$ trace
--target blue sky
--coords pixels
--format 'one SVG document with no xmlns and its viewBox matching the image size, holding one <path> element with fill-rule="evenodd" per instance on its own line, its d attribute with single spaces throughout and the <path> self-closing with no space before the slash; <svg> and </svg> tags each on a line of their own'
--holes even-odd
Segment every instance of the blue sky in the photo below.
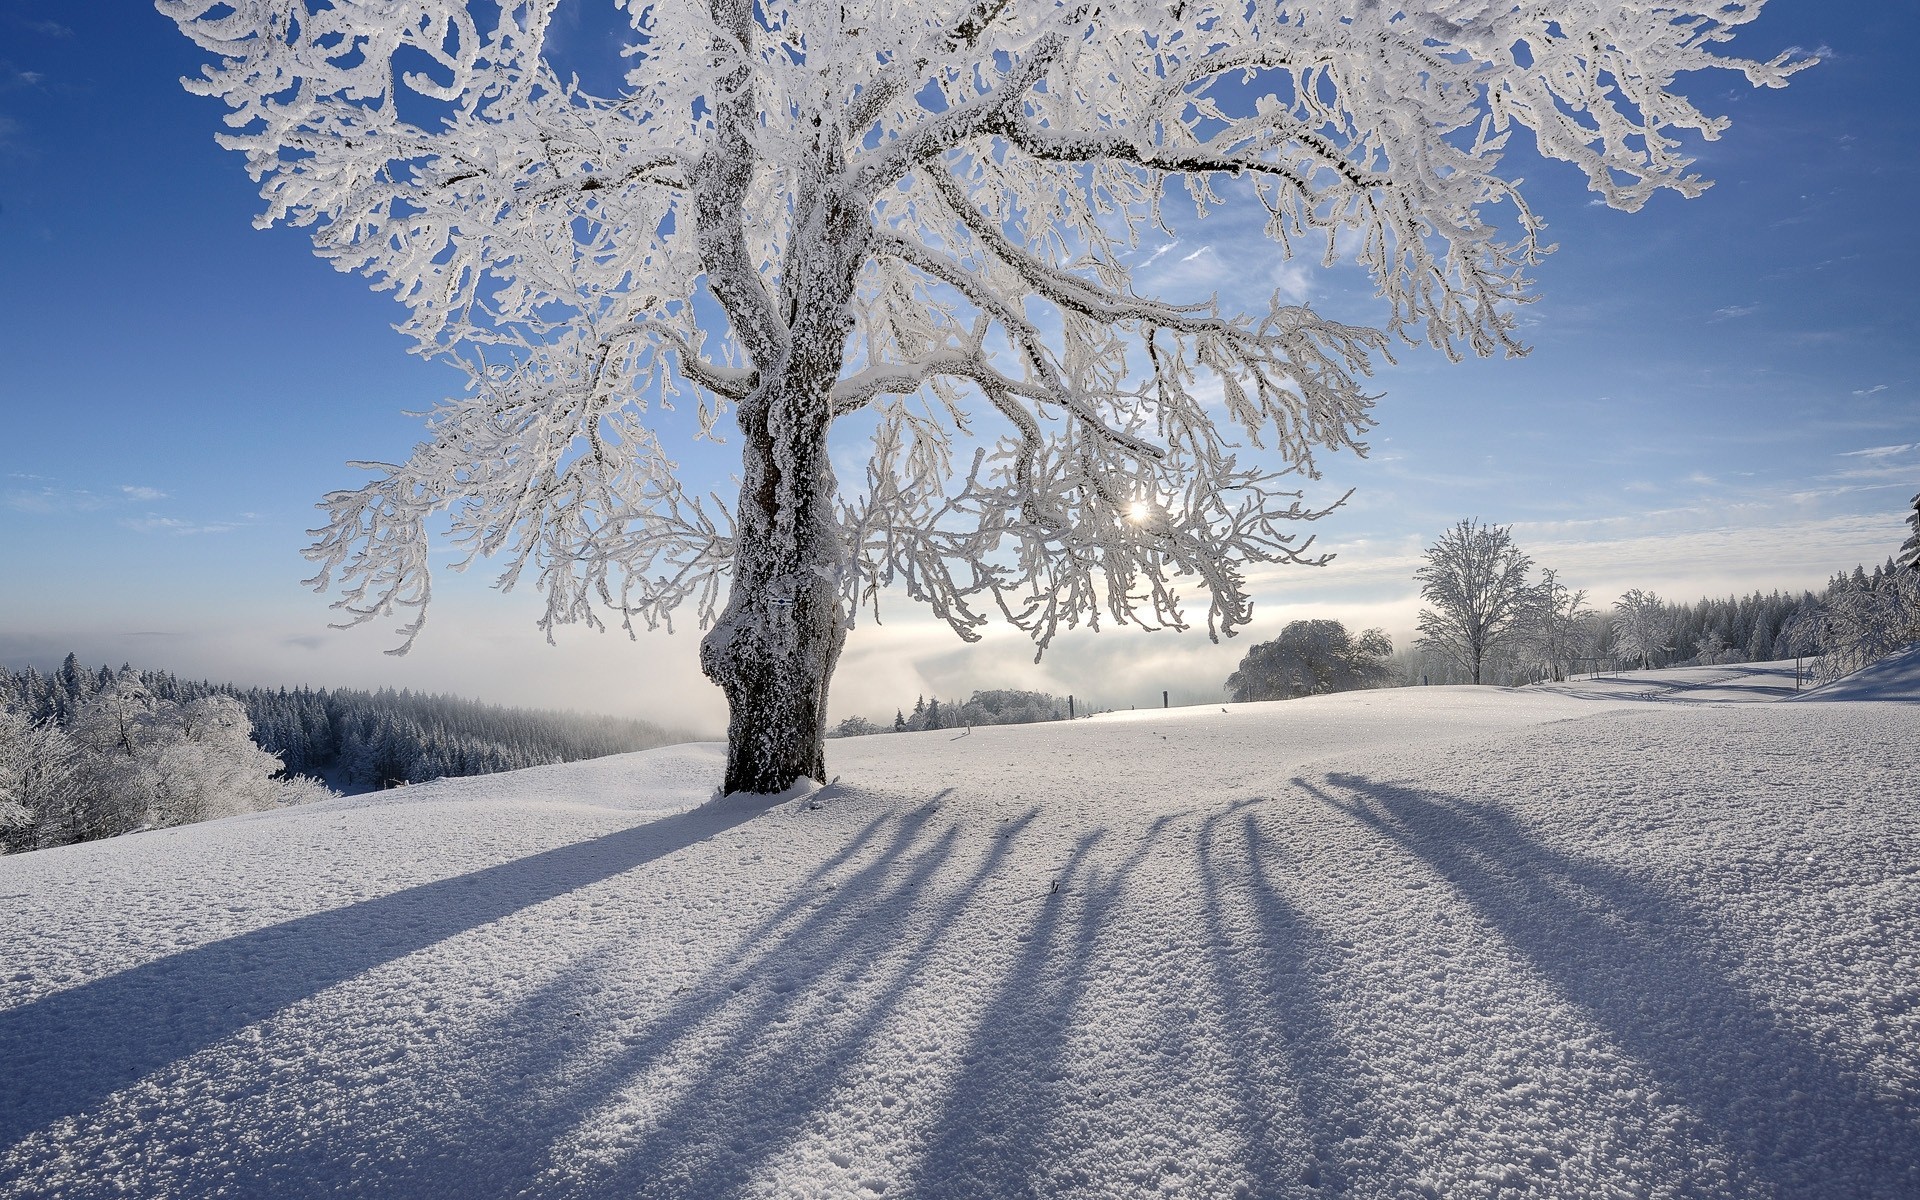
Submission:
<svg viewBox="0 0 1920 1200">
<path fill-rule="evenodd" d="M 427 636 L 409 658 L 384 657 L 386 630 L 328 631 L 325 600 L 301 589 L 305 535 L 321 493 L 358 480 L 347 459 L 400 459 L 419 433 L 409 416 L 458 385 L 447 371 L 407 356 L 392 301 L 315 260 L 300 230 L 251 228 L 259 202 L 238 157 L 213 145 L 223 107 L 179 88 L 198 52 L 137 0 L 82 5 L 0 2 L 0 662 L 126 661 L 253 683 L 416 687 L 720 726 L 721 700 L 699 677 L 691 632 L 633 643 L 576 630 L 552 649 L 534 631 L 535 596 L 493 594 L 481 576 L 443 581 Z M 1542 300 L 1525 310 L 1530 358 L 1450 364 L 1434 351 L 1408 351 L 1383 375 L 1373 455 L 1326 461 L 1322 499 L 1356 487 L 1354 500 L 1317 527 L 1333 567 L 1261 574 L 1257 641 L 1294 618 L 1330 615 L 1410 636 L 1418 548 L 1461 516 L 1512 524 L 1522 548 L 1604 603 L 1632 585 L 1679 597 L 1819 584 L 1831 571 L 1893 552 L 1907 499 L 1919 488 L 1920 244 L 1912 222 L 1920 128 L 1908 54 L 1920 38 L 1920 5 L 1775 0 L 1733 48 L 1761 58 L 1796 45 L 1824 58 L 1784 91 L 1752 92 L 1734 75 L 1693 80 L 1688 94 L 1735 122 L 1723 140 L 1695 148 L 1715 187 L 1694 202 L 1663 195 L 1633 216 L 1595 205 L 1571 169 L 1531 164 L 1526 190 L 1560 248 L 1537 273 Z M 1014 633 L 969 648 L 907 606 L 894 605 L 884 626 L 856 629 L 836 685 L 836 713 L 888 714 L 902 698 L 991 686 L 1044 686 L 1114 704 L 1212 696 L 1247 644 L 1120 630 L 1066 638 L 1041 666 Z M 1146 275 L 1175 290 L 1257 298 L 1276 285 L 1343 315 L 1371 319 L 1352 274 L 1280 261 L 1231 216 L 1182 229 Z"/>
</svg>

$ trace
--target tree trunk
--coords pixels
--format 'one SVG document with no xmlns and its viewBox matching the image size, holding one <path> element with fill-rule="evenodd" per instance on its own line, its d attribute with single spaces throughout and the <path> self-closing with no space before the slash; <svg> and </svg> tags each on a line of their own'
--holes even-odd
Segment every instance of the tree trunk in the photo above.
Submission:
<svg viewBox="0 0 1920 1200">
<path fill-rule="evenodd" d="M 847 310 L 871 234 L 865 205 L 849 204 L 825 187 L 803 188 L 781 289 L 787 337 L 771 361 L 759 362 L 760 383 L 736 410 L 744 458 L 729 603 L 701 644 L 702 670 L 727 696 L 730 712 L 725 792 L 777 793 L 806 777 L 825 782 L 824 746 L 829 686 L 846 634 L 842 586 L 847 557 L 846 538 L 835 513 L 836 485 L 826 442 L 851 319 Z M 816 156 L 821 165 L 840 162 L 838 150 L 825 145 Z"/>
<path fill-rule="evenodd" d="M 844 351 L 846 301 L 852 290 L 852 265 L 833 261 L 823 286 L 799 289 L 812 303 L 796 304 L 790 343 L 782 361 L 737 410 L 744 459 L 729 603 L 701 645 L 702 668 L 728 698 L 730 713 L 725 792 L 776 793 L 805 777 L 825 782 L 824 748 L 829 685 L 846 635 L 842 585 L 848 549 L 835 511 L 836 487 L 826 437 L 832 420 L 832 387 L 839 377 Z"/>
<path fill-rule="evenodd" d="M 833 507 L 835 484 L 826 445 L 826 422 L 791 421 L 809 407 L 805 393 L 826 388 L 791 375 L 742 405 L 739 416 L 745 443 L 734 571 L 728 605 L 701 644 L 702 669 L 726 694 L 730 712 L 725 792 L 780 793 L 802 777 L 825 781 L 824 744 L 829 684 L 846 634 L 840 586 L 845 544 Z"/>
</svg>

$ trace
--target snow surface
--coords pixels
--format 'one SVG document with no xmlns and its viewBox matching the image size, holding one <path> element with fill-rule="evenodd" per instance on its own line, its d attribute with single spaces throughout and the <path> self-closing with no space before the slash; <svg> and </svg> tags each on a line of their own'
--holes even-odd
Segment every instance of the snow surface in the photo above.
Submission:
<svg viewBox="0 0 1920 1200">
<path fill-rule="evenodd" d="M 1914 646 L 1876 662 L 1851 675 L 1825 685 L 1800 698 L 1811 701 L 1886 700 L 1914 702 L 1920 700 L 1920 646 Z"/>
<path fill-rule="evenodd" d="M 836 783 L 779 797 L 708 800 L 721 748 L 702 745 L 422 787 L 0 859 L 0 1196 L 1236 1196 L 1895 1197 L 1920 1195 L 1920 705 L 1859 698 L 1813 703 L 1640 703 L 1652 677 L 1633 674 L 1622 690 L 1429 688 L 1111 715 L 1068 724 L 895 735 L 831 743 Z M 1738 677 L 1667 680 L 1739 692 Z"/>
</svg>

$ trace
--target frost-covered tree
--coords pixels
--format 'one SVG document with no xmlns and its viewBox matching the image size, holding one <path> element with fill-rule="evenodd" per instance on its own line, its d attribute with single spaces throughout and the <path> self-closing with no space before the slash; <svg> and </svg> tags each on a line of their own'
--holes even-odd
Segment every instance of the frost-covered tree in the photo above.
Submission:
<svg viewBox="0 0 1920 1200">
<path fill-rule="evenodd" d="M 0 705 L 0 852 L 14 852 L 67 841 L 79 782 L 78 750 L 72 738 L 50 718 L 35 723 L 18 711 Z"/>
<path fill-rule="evenodd" d="M 1612 624 L 1615 652 L 1631 661 L 1638 661 L 1643 669 L 1651 666 L 1656 655 L 1672 649 L 1674 622 L 1669 608 L 1654 592 L 1632 588 L 1615 602 Z"/>
<path fill-rule="evenodd" d="M 1354 637 L 1339 620 L 1314 619 L 1290 622 L 1276 639 L 1252 647 L 1225 684 L 1233 702 L 1275 700 L 1385 686 L 1392 680 L 1392 642 L 1381 629 L 1369 629 Z"/>
<path fill-rule="evenodd" d="M 1920 493 L 1913 498 L 1911 505 L 1912 510 L 1908 517 L 1908 523 L 1912 532 L 1900 548 L 1897 560 L 1898 565 L 1910 571 L 1920 572 Z"/>
<path fill-rule="evenodd" d="M 286 781 L 274 778 L 283 766 L 280 760 L 257 747 L 250 738 L 251 724 L 241 703 L 228 696 L 206 696 L 181 705 L 169 705 L 155 716 L 165 731 L 146 753 L 151 765 L 151 820 L 154 825 L 171 826 L 267 809 L 308 797 L 312 781 L 306 781 L 300 797 L 289 795 Z"/>
<path fill-rule="evenodd" d="M 1318 452 L 1362 448 L 1371 402 L 1361 383 L 1393 337 L 1476 354 L 1518 352 L 1511 310 L 1544 246 L 1503 156 L 1515 133 L 1582 172 L 1608 204 L 1635 210 L 1657 191 L 1700 192 L 1680 139 L 1724 128 L 1671 88 L 1680 73 L 1725 67 L 1776 87 L 1801 63 L 1740 61 L 1716 52 L 1761 0 L 1380 4 L 1121 0 L 1100 5 L 943 0 L 907 5 L 786 0 L 619 2 L 624 78 L 600 82 L 552 37 L 563 1 L 158 0 L 215 62 L 188 86 L 232 105 L 226 144 L 243 151 L 268 203 L 262 221 L 310 226 L 320 255 L 395 294 L 417 348 L 466 372 L 468 392 L 432 414 L 427 441 L 359 488 L 332 493 L 313 557 L 350 621 L 408 612 L 411 641 L 430 597 L 428 523 L 443 515 L 459 550 L 504 559 L 503 587 L 532 572 L 548 598 L 542 626 L 597 621 L 595 604 L 653 627 L 685 603 L 708 625 L 701 661 L 732 709 L 726 787 L 768 791 L 823 772 L 827 688 L 855 608 L 891 585 L 924 602 L 966 639 L 995 612 L 1046 643 L 1079 622 L 1185 626 L 1184 577 L 1217 637 L 1250 619 L 1246 563 L 1322 561 L 1293 530 L 1312 515 L 1287 476 L 1315 477 Z M 1259 213 L 1280 257 L 1310 244 L 1358 258 L 1385 301 L 1379 329 L 1353 327 L 1278 297 L 1255 313 L 1135 290 L 1140 240 L 1169 230 L 1172 203 Z M 667 439 L 678 430 L 718 437 L 728 416 L 740 435 L 739 498 L 732 506 L 682 486 Z M 864 478 L 842 487 L 829 460 L 829 429 L 850 417 L 871 442 Z M 689 390 L 693 419 L 666 413 Z"/>
<path fill-rule="evenodd" d="M 1565 679 L 1575 660 L 1588 654 L 1592 648 L 1591 621 L 1595 611 L 1585 604 L 1586 591 L 1566 588 L 1552 569 L 1543 569 L 1541 582 L 1534 589 L 1520 639 L 1520 650 L 1528 664 L 1558 680 Z"/>
<path fill-rule="evenodd" d="M 1836 577 L 1821 600 L 1796 627 L 1797 641 L 1806 651 L 1820 654 L 1816 672 L 1823 681 L 1840 678 L 1920 641 L 1920 573 L 1910 570 L 1876 571 L 1870 578 L 1858 567 L 1852 575 Z"/>
<path fill-rule="evenodd" d="M 1417 617 L 1418 645 L 1458 666 L 1476 684 L 1481 684 L 1487 657 L 1519 641 L 1534 613 L 1536 595 L 1525 579 L 1532 561 L 1513 544 L 1508 526 L 1485 526 L 1470 518 L 1458 523 L 1424 551 L 1424 563 L 1415 575 L 1425 604 Z"/>
<path fill-rule="evenodd" d="M 1731 646 L 1722 632 L 1716 629 L 1707 632 L 1696 644 L 1696 656 L 1701 663 L 1707 665 L 1716 665 L 1728 652 Z"/>
</svg>

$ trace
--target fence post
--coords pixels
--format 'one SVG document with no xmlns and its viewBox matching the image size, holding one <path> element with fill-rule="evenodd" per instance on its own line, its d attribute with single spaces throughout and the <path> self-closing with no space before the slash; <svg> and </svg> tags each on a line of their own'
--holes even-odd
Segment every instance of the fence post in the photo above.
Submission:
<svg viewBox="0 0 1920 1200">
<path fill-rule="evenodd" d="M 1166 709 L 1170 707 L 1169 698 L 1169 694 L 1167 690 L 1163 690 L 1163 709 Z"/>
<path fill-rule="evenodd" d="M 1075 703 L 1073 695 L 1071 693 L 1068 698 L 1069 704 L 1069 720 L 1075 720 Z"/>
</svg>

